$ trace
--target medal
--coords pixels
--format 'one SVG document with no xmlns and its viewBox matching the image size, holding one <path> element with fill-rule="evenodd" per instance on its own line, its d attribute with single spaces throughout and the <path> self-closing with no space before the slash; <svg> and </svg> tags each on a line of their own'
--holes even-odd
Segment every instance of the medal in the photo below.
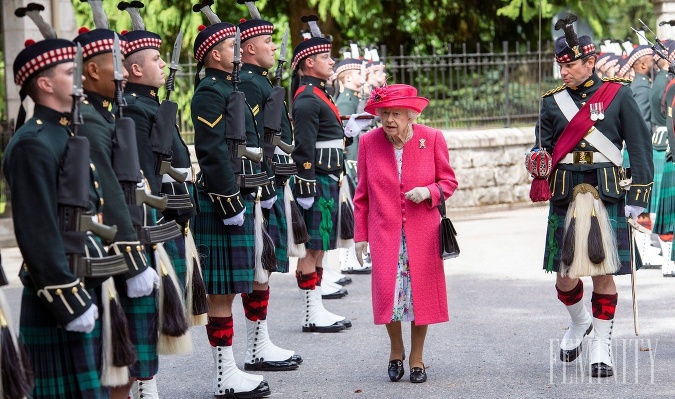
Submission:
<svg viewBox="0 0 675 399">
<path fill-rule="evenodd" d="M 590 113 L 590 119 L 594 122 L 598 120 L 598 115 L 597 104 L 593 103 L 592 103 L 590 105 L 589 103 Z"/>
<path fill-rule="evenodd" d="M 604 120 L 604 107 L 603 103 L 598 103 L 596 104 L 598 111 L 598 119 L 600 120 Z"/>
</svg>

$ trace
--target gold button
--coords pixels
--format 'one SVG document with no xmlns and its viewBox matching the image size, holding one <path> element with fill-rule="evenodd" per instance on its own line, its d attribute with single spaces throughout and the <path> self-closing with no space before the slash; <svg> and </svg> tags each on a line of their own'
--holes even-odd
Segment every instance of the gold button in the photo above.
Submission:
<svg viewBox="0 0 675 399">
<path fill-rule="evenodd" d="M 132 251 L 132 248 L 129 246 L 126 246 L 125 250 L 128 254 L 129 253 Z"/>
<path fill-rule="evenodd" d="M 586 147 L 586 143 L 584 142 L 583 141 L 580 145 L 581 148 L 585 148 Z"/>
<path fill-rule="evenodd" d="M 55 294 L 60 296 L 61 294 L 62 296 L 62 291 L 60 288 L 56 290 L 55 293 Z"/>
<path fill-rule="evenodd" d="M 99 184 L 96 180 L 94 183 L 95 190 L 96 189 L 100 188 L 99 187 Z"/>
<path fill-rule="evenodd" d="M 142 246 L 138 245 L 137 247 L 136 245 L 136 250 L 139 252 L 143 251 L 142 250 Z"/>
<path fill-rule="evenodd" d="M 77 287 L 73 287 L 71 291 L 74 295 L 75 294 L 78 292 L 78 288 Z"/>
<path fill-rule="evenodd" d="M 233 200 L 231 198 L 227 198 L 227 202 L 229 203 Z"/>
<path fill-rule="evenodd" d="M 155 250 L 157 249 L 157 244 L 153 244 L 152 249 Z"/>
<path fill-rule="evenodd" d="M 100 201 L 99 201 L 101 206 L 104 205 L 104 199 L 102 198 L 101 197 Z"/>
<path fill-rule="evenodd" d="M 582 98 L 586 98 L 587 94 L 586 95 L 585 93 L 581 95 Z"/>
<path fill-rule="evenodd" d="M 41 125 L 44 123 L 39 119 L 37 119 L 36 122 L 36 124 Z"/>
<path fill-rule="evenodd" d="M 92 163 L 90 163 L 90 167 L 92 171 L 96 171 L 96 168 L 94 164 Z"/>
</svg>

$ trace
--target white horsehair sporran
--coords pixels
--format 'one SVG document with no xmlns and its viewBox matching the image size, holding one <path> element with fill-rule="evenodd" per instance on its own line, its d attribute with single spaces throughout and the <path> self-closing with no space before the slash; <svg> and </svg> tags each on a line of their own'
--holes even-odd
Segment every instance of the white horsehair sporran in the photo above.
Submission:
<svg viewBox="0 0 675 399">
<path fill-rule="evenodd" d="M 611 225 L 607 211 L 599 196 L 597 189 L 585 182 L 574 187 L 573 200 L 569 205 L 566 218 L 560 270 L 562 276 L 576 278 L 585 276 L 610 275 L 616 273 L 621 267 L 617 249 L 616 236 Z"/>
</svg>

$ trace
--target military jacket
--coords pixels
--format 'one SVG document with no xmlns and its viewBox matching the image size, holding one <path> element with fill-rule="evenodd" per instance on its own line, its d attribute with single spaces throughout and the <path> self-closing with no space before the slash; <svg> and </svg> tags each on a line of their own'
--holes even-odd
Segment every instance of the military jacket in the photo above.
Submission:
<svg viewBox="0 0 675 399">
<path fill-rule="evenodd" d="M 341 115 L 345 115 L 348 116 L 357 113 L 358 106 L 360 101 L 359 94 L 357 91 L 349 89 L 345 89 L 344 92 L 339 95 L 335 103 L 339 110 Z"/>
<path fill-rule="evenodd" d="M 646 126 L 650 129 L 651 127 L 650 95 L 651 91 L 651 85 L 649 77 L 643 74 L 637 73 L 636 72 L 635 77 L 630 85 L 634 97 Z"/>
<path fill-rule="evenodd" d="M 251 109 L 255 119 L 255 123 L 259 136 L 259 143 L 262 148 L 264 140 L 264 117 L 266 102 L 272 93 L 273 86 L 269 80 L 269 74 L 268 70 L 255 65 L 244 63 L 241 72 L 241 81 L 238 88 L 245 93 L 247 103 Z M 286 105 L 284 102 L 284 111 L 281 118 L 281 140 L 288 144 L 293 144 L 293 133 Z M 270 182 L 267 186 L 263 187 L 263 199 L 267 199 L 276 194 L 274 182 L 275 176 L 270 164 L 267 162 L 263 162 L 263 168 L 270 178 Z M 277 150 L 272 161 L 278 163 L 288 163 L 288 155 L 281 154 Z"/>
<path fill-rule="evenodd" d="M 121 248 L 126 254 L 129 271 L 124 277 L 128 279 L 143 272 L 147 267 L 144 257 L 143 249 L 139 242 L 121 187 L 113 169 L 112 150 L 115 127 L 112 100 L 91 92 L 85 91 L 87 98 L 82 104 L 80 109 L 84 123 L 79 130 L 79 134 L 90 139 L 91 158 L 100 176 L 105 202 L 102 209 L 104 223 L 108 225 L 116 225 L 118 229 L 113 243 L 122 243 Z"/>
<path fill-rule="evenodd" d="M 36 105 L 33 117 L 17 130 L 7 146 L 4 156 L 3 169 L 12 194 L 12 207 L 16 240 L 25 262 L 19 275 L 24 285 L 35 289 L 59 324 L 65 325 L 83 314 L 93 303 L 83 284 L 69 268 L 64 244 L 60 231 L 58 211 L 59 170 L 71 132 L 69 128 L 70 116 L 40 105 Z M 92 178 L 90 194 L 91 211 L 96 212 L 100 203 L 99 193 L 95 188 L 99 183 Z"/>
<path fill-rule="evenodd" d="M 666 118 L 667 136 L 667 140 L 659 149 L 667 151 L 666 160 L 670 162 L 674 162 L 673 151 L 675 147 L 675 129 L 673 117 L 673 108 L 675 105 L 675 84 L 669 84 L 664 94 L 664 101 L 667 106 Z"/>
<path fill-rule="evenodd" d="M 651 122 L 653 126 L 666 126 L 666 116 L 665 109 L 662 102 L 667 81 L 668 70 L 659 70 L 655 77 L 654 77 L 650 93 L 650 106 Z"/>
<path fill-rule="evenodd" d="M 357 113 L 360 102 L 359 95 L 357 91 L 349 89 L 345 89 L 336 100 L 336 104 L 341 115 L 344 115 L 348 116 Z M 345 151 L 345 155 L 348 160 L 356 161 L 358 156 L 358 147 L 359 137 L 358 135 L 353 138 L 353 143 L 346 147 Z"/>
<path fill-rule="evenodd" d="M 604 119 L 596 122 L 595 127 L 600 131 L 620 150 L 623 146 L 624 140 L 631 160 L 631 170 L 632 184 L 626 198 L 628 204 L 647 207 L 652 188 L 653 170 L 651 135 L 641 116 L 640 112 L 629 87 L 623 85 L 609 105 L 604 107 Z M 602 84 L 619 84 L 617 83 L 605 83 L 594 73 L 588 80 L 578 87 L 572 88 L 561 86 L 546 93 L 543 98 L 540 119 L 535 130 L 535 139 L 541 131 L 542 147 L 551 153 L 565 128 L 569 123 L 552 95 L 566 89 L 578 107 L 584 106 Z M 588 171 L 613 166 L 608 163 L 596 163 L 586 165 L 558 164 L 556 168 L 576 171 Z M 598 151 L 589 143 L 582 139 L 572 151 Z"/>
<path fill-rule="evenodd" d="M 232 83 L 232 75 L 227 72 L 211 68 L 206 68 L 204 77 L 198 85 L 193 96 L 191 106 L 192 119 L 195 130 L 195 149 L 200 169 L 196 184 L 198 188 L 207 192 L 219 214 L 224 219 L 233 217 L 244 211 L 244 205 L 240 197 L 253 191 L 249 190 L 241 190 L 236 182 L 230 159 L 230 155 L 226 139 L 226 112 L 229 96 L 234 90 Z M 255 119 L 250 107 L 245 107 L 247 147 L 261 147 L 255 124 Z M 260 172 L 260 165 L 246 160 L 241 160 L 245 164 L 243 170 L 247 172 L 251 171 Z"/>
<path fill-rule="evenodd" d="M 315 183 L 315 174 L 340 174 L 343 169 L 343 162 L 344 132 L 337 108 L 325 91 L 327 81 L 313 77 L 306 76 L 300 81 L 302 86 L 296 93 L 292 109 L 295 130 L 296 146 L 291 156 L 298 167 L 298 180 L 295 189 L 295 197 L 312 197 L 316 196 Z M 317 148 L 317 143 L 334 141 L 337 140 L 342 142 L 342 147 L 324 148 Z M 324 95 L 320 96 L 315 93 L 314 89 L 320 90 Z"/>
</svg>

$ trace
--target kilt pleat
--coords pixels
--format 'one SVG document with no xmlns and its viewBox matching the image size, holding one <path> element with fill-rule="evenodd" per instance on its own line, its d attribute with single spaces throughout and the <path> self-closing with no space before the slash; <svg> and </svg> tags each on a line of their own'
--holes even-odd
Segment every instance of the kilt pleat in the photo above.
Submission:
<svg viewBox="0 0 675 399">
<path fill-rule="evenodd" d="M 671 162 L 667 162 L 664 166 L 661 185 L 658 202 L 656 209 L 656 216 L 653 225 L 653 232 L 659 234 L 669 234 L 675 232 L 675 164 Z"/>
<path fill-rule="evenodd" d="M 193 218 L 192 225 L 196 245 L 200 255 L 203 277 L 208 294 L 215 294 L 222 295 L 227 294 L 248 293 L 252 291 L 255 265 L 254 250 L 255 245 L 253 220 L 254 203 L 252 198 L 248 195 L 242 196 L 246 208 L 243 226 L 225 226 L 221 218 L 214 207 L 206 192 L 198 189 L 198 197 L 200 213 Z"/>
<path fill-rule="evenodd" d="M 186 275 L 187 269 L 186 260 L 185 237 L 181 236 L 173 240 L 168 241 L 164 243 L 164 247 L 172 262 L 179 284 L 184 296 L 185 294 Z"/>
<path fill-rule="evenodd" d="M 304 219 L 310 239 L 306 245 L 307 249 L 314 250 L 331 250 L 336 248 L 337 230 L 337 217 L 339 204 L 339 189 L 338 182 L 333 179 L 331 175 L 315 174 L 317 184 L 315 201 L 310 209 L 306 210 L 300 207 L 300 211 Z M 320 207 L 320 199 L 333 200 L 333 205 L 330 211 L 332 226 L 329 237 L 329 245 L 325 248 L 321 232 L 322 213 Z"/>
<path fill-rule="evenodd" d="M 129 298 L 126 294 L 126 287 L 124 283 L 116 280 L 116 287 L 122 308 L 126 316 L 128 325 L 130 338 L 137 352 L 138 359 L 134 364 L 129 367 L 131 377 L 144 378 L 150 378 L 157 374 L 158 370 L 159 362 L 157 351 L 158 331 L 158 304 L 157 300 L 158 290 L 154 290 L 153 294 L 144 297 L 134 298 Z"/>
<path fill-rule="evenodd" d="M 562 248 L 565 229 L 565 219 L 567 210 L 569 204 L 557 205 L 550 202 L 548 223 L 543 265 L 543 269 L 558 272 L 562 253 Z M 607 212 L 611 227 L 615 235 L 616 239 L 619 258 L 621 263 L 621 267 L 616 275 L 631 274 L 631 262 L 627 220 L 625 216 L 625 201 L 622 197 L 617 203 L 610 203 L 602 200 Z M 596 170 L 580 173 L 576 172 L 572 173 L 573 179 L 572 185 L 575 186 L 582 183 L 587 183 L 595 187 L 598 185 Z M 641 262 L 639 257 L 636 253 L 636 264 L 637 268 L 641 268 Z"/>
<path fill-rule="evenodd" d="M 651 213 L 655 213 L 658 205 L 658 201 L 660 194 L 662 179 L 663 172 L 665 165 L 665 160 L 666 152 L 664 151 L 653 150 L 654 175 L 653 182 L 652 194 L 650 202 L 649 211 Z"/>
<path fill-rule="evenodd" d="M 97 320 L 94 330 L 90 333 L 69 332 L 59 325 L 32 288 L 23 288 L 20 321 L 20 336 L 26 348 L 35 377 L 35 385 L 28 397 L 37 398 L 93 399 L 109 397 L 109 389 L 100 385 L 101 356 L 101 320 Z M 88 290 L 94 303 L 102 310 L 96 290 Z"/>
<path fill-rule="evenodd" d="M 289 261 L 287 251 L 287 232 L 286 217 L 284 207 L 284 193 L 283 186 L 277 186 L 277 199 L 271 209 L 263 209 L 263 215 L 267 223 L 267 231 L 274 242 L 277 261 L 277 268 L 276 272 L 285 273 L 289 272 Z"/>
</svg>

